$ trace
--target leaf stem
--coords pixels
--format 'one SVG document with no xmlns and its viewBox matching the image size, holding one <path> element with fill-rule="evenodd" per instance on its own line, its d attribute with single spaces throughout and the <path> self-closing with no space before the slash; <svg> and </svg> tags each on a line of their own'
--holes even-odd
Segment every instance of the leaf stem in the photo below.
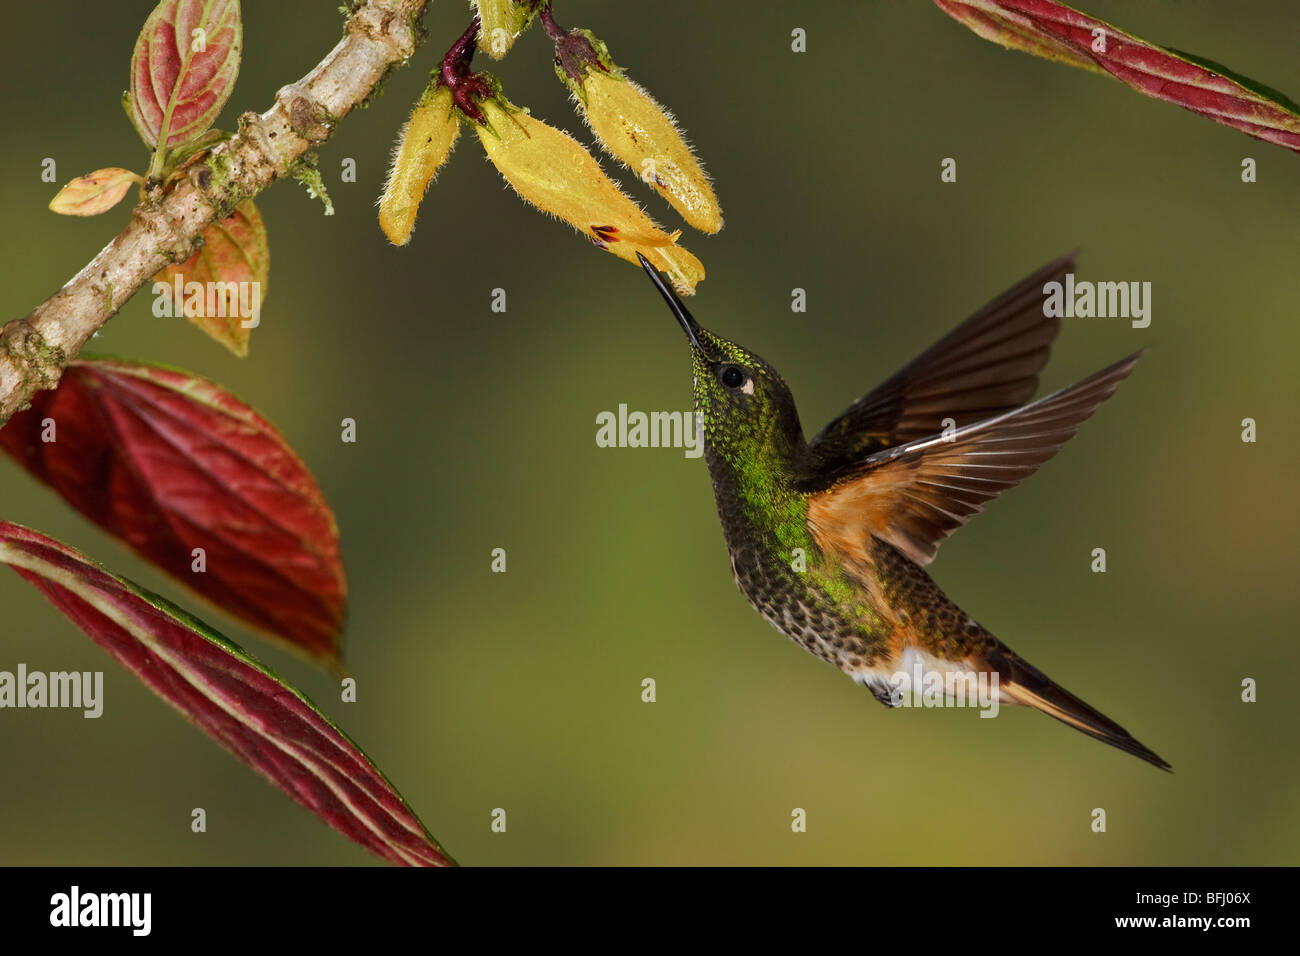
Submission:
<svg viewBox="0 0 1300 956">
<path fill-rule="evenodd" d="M 148 188 L 155 188 L 162 180 L 166 165 L 166 150 L 161 142 L 154 149 L 146 177 Z"/>
</svg>

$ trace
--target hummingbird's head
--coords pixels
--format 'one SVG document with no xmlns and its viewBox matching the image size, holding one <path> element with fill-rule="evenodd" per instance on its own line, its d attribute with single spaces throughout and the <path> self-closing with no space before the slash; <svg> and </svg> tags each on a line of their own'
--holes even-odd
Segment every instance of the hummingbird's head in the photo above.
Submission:
<svg viewBox="0 0 1300 956">
<path fill-rule="evenodd" d="M 702 417 L 706 448 L 712 460 L 719 457 L 736 467 L 755 465 L 761 468 L 787 470 L 808 451 L 792 395 L 778 372 L 758 355 L 701 327 L 670 287 L 666 285 L 652 265 L 641 256 L 642 265 L 680 323 L 689 341 L 692 355 L 694 407 Z"/>
</svg>

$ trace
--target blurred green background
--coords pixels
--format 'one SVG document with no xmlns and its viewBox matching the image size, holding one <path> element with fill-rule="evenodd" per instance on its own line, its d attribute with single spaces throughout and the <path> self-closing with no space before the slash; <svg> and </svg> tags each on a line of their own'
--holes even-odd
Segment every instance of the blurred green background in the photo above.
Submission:
<svg viewBox="0 0 1300 956">
<path fill-rule="evenodd" d="M 346 655 L 360 699 L 343 705 L 334 679 L 259 639 L 134 558 L 6 460 L 0 462 L 1 517 L 40 529 L 195 609 L 300 686 L 360 742 L 454 856 L 467 864 L 1283 864 L 1299 862 L 1296 666 L 1297 236 L 1300 158 L 1090 74 L 990 46 L 927 3 L 557 2 L 560 23 L 594 28 L 624 67 L 677 114 L 715 179 L 728 224 L 718 237 L 683 236 L 709 270 L 691 307 L 702 322 L 766 355 L 792 385 L 809 433 L 1000 290 L 1062 251 L 1081 246 L 1080 278 L 1152 282 L 1152 327 L 1105 319 L 1067 319 L 1043 386 L 1056 389 L 1145 344 L 1153 347 L 1132 378 L 1052 463 L 946 543 L 931 572 L 958 603 L 1030 660 L 1121 723 L 1176 766 L 1171 777 L 1032 712 L 892 711 L 770 629 L 735 592 L 703 462 L 671 449 L 599 449 L 593 439 L 600 410 L 688 408 L 690 376 L 683 337 L 642 274 L 520 203 L 466 135 L 427 200 L 411 246 L 388 247 L 374 219 L 391 143 L 429 69 L 467 22 L 466 3 L 443 0 L 425 18 L 431 39 L 320 152 L 335 217 L 290 182 L 258 197 L 272 241 L 270 293 L 247 360 L 237 360 L 181 320 L 154 319 L 146 290 L 104 329 L 95 350 L 182 365 L 226 385 L 276 423 L 315 472 L 338 516 L 352 593 Z M 268 786 L 154 698 L 12 573 L 0 574 L 0 668 L 104 670 L 106 713 L 92 722 L 71 711 L 0 711 L 0 862 L 11 864 L 369 864 L 373 859 Z M 118 105 L 135 35 L 152 2 L 57 2 L 9 9 L 0 64 L 7 95 L 0 163 L 2 315 L 21 316 L 77 271 L 127 219 L 126 206 L 94 220 L 61 219 L 45 210 L 58 185 L 98 166 L 146 167 L 146 152 Z M 1300 14 L 1292 0 L 1227 4 L 1086 2 L 1084 8 L 1141 36 L 1207 56 L 1297 98 Z M 222 127 L 310 69 L 340 36 L 337 0 L 244 0 L 245 61 Z M 535 28 L 495 70 L 512 100 L 591 142 L 551 70 L 549 41 Z M 673 211 L 618 172 L 663 224 Z M 1242 677 L 1259 680 L 1259 703 L 1240 703 Z M 1109 573 L 1088 571 L 1093 547 L 1108 549 Z M 190 833 L 190 808 L 207 809 L 208 833 Z M 1258 444 L 1238 440 L 1243 417 L 1259 422 Z M 940 183 L 939 162 L 957 158 L 958 183 Z M 341 418 L 358 421 L 357 444 L 339 442 Z M 42 158 L 56 158 L 59 184 L 40 182 Z M 508 573 L 489 573 L 494 547 L 507 548 Z M 1090 832 L 1092 808 L 1107 809 L 1109 832 Z M 1245 156 L 1258 160 L 1258 183 L 1239 181 Z M 807 834 L 791 833 L 792 808 L 808 811 Z M 641 703 L 642 678 L 657 680 L 658 703 Z M 793 28 L 807 30 L 808 53 L 790 52 Z M 808 312 L 790 312 L 794 287 L 807 289 Z M 358 182 L 339 182 L 343 159 L 356 159 Z M 489 831 L 495 807 L 508 811 L 507 833 Z M 508 312 L 489 310 L 496 287 L 507 290 Z"/>
</svg>

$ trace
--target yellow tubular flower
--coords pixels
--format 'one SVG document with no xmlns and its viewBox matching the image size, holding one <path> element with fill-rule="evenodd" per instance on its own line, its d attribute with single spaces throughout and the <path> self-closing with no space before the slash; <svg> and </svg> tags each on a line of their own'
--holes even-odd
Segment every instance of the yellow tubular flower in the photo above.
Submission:
<svg viewBox="0 0 1300 956">
<path fill-rule="evenodd" d="M 607 177 L 596 160 L 575 139 L 521 111 L 507 109 L 494 99 L 484 99 L 479 105 L 487 124 L 474 124 L 489 159 L 521 197 L 541 210 L 565 220 L 604 249 L 635 265 L 638 251 L 669 276 L 679 293 L 690 294 L 706 274 L 700 260 L 675 243 L 680 233 L 666 234 Z"/>
<path fill-rule="evenodd" d="M 460 125 L 452 106 L 452 93 L 446 86 L 439 85 L 425 92 L 418 102 L 401 134 L 384 192 L 380 200 L 379 224 L 390 241 L 396 245 L 405 245 L 411 237 L 420 204 L 427 188 L 450 153 L 459 134 Z"/>
<path fill-rule="evenodd" d="M 668 113 L 644 89 L 614 71 L 607 72 L 594 64 L 576 87 L 577 101 L 605 150 L 625 164 L 666 198 L 689 225 L 705 233 L 717 233 L 723 225 L 720 207 L 709 180 Z"/>
<path fill-rule="evenodd" d="M 522 7 L 509 0 L 475 0 L 481 26 L 478 42 L 478 48 L 496 60 L 503 58 L 530 20 L 532 15 Z"/>
</svg>

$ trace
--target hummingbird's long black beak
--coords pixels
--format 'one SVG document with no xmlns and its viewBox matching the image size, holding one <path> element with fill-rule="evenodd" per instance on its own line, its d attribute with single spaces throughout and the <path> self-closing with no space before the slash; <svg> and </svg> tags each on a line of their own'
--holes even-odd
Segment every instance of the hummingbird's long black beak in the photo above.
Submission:
<svg viewBox="0 0 1300 956">
<path fill-rule="evenodd" d="M 703 351 L 703 346 L 699 339 L 698 334 L 700 327 L 672 288 L 666 284 L 655 268 L 642 254 L 638 253 L 638 258 L 645 271 L 676 317 L 686 333 L 693 347 Z"/>
</svg>

